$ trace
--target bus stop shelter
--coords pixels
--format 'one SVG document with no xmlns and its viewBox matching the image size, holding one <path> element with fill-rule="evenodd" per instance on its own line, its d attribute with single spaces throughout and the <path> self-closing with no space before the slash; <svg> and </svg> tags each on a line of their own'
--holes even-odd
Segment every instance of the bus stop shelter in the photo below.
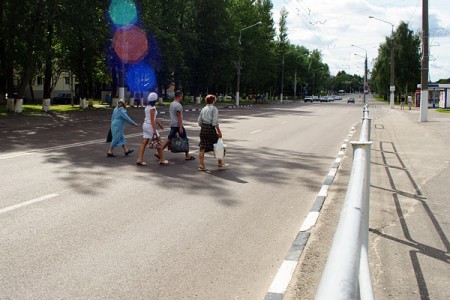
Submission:
<svg viewBox="0 0 450 300">
<path fill-rule="evenodd" d="M 437 84 L 429 83 L 428 86 L 429 95 L 428 100 L 428 107 L 431 108 L 436 108 L 436 107 L 448 109 L 450 108 L 450 84 Z M 420 108 L 420 102 L 421 84 L 417 85 L 418 90 L 416 90 L 415 95 L 415 106 Z"/>
</svg>

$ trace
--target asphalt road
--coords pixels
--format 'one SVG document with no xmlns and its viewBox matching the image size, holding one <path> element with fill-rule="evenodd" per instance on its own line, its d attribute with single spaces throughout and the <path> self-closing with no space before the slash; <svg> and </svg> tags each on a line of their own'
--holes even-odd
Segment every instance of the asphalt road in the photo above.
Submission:
<svg viewBox="0 0 450 300">
<path fill-rule="evenodd" d="M 217 170 L 216 163 L 209 153 L 205 164 L 211 169 L 210 173 L 197 172 L 198 161 L 185 161 L 182 154 L 165 153 L 170 166 L 159 166 L 151 151 L 146 152 L 147 167 L 137 167 L 135 163 L 141 136 L 141 128 L 125 127 L 129 148 L 137 150 L 129 157 L 123 156 L 120 149 L 116 149 L 117 158 L 105 158 L 108 145 L 104 142 L 109 126 L 110 112 L 92 112 L 67 116 L 25 117 L 0 120 L 0 250 L 0 299 L 263 299 L 274 277 L 314 200 L 349 130 L 362 116 L 361 97 L 355 105 L 343 102 L 306 104 L 300 103 L 264 105 L 235 109 L 220 109 L 223 138 L 228 147 L 226 161 L 230 166 L 225 170 Z M 198 156 L 198 127 L 196 123 L 198 112 L 184 112 L 194 156 Z M 139 123 L 143 114 L 142 109 L 129 109 L 129 114 Z M 168 120 L 162 109 L 159 116 L 167 126 Z"/>
</svg>

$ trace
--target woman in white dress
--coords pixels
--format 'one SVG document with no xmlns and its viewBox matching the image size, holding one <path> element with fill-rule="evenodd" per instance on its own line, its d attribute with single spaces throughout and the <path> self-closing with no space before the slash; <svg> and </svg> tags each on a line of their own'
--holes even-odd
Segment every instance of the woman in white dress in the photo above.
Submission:
<svg viewBox="0 0 450 300">
<path fill-rule="evenodd" d="M 157 110 L 155 106 L 158 96 L 156 93 L 153 92 L 149 94 L 147 104 L 145 108 L 145 119 L 143 125 L 143 136 L 140 147 L 138 157 L 136 164 L 139 166 L 145 166 L 147 165 L 143 160 L 145 149 L 149 142 L 153 143 L 153 145 L 156 145 L 156 150 L 158 151 L 158 155 L 154 155 L 159 158 L 159 165 L 167 165 L 170 163 L 163 158 L 163 150 L 161 146 L 161 138 L 156 126 L 157 124 L 162 130 L 164 126 L 156 119 L 157 115 Z"/>
</svg>

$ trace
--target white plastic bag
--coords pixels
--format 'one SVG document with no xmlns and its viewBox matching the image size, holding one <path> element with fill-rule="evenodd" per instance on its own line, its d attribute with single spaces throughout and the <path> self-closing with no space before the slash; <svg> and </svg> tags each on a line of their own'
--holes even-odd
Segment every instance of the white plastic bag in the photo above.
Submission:
<svg viewBox="0 0 450 300">
<path fill-rule="evenodd" d="M 216 144 L 213 144 L 214 150 L 214 154 L 215 158 L 219 159 L 223 159 L 225 155 L 226 146 L 223 142 L 222 138 L 219 138 Z"/>
</svg>

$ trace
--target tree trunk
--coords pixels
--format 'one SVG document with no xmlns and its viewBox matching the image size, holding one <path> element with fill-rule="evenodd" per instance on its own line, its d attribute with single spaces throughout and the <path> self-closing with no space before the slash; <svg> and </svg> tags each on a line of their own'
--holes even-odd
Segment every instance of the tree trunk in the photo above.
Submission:
<svg viewBox="0 0 450 300">
<path fill-rule="evenodd" d="M 20 99 L 24 99 L 25 97 L 26 88 L 31 77 L 32 72 L 32 68 L 31 64 L 32 60 L 31 54 L 29 54 L 26 60 L 26 62 L 24 66 L 24 70 L 21 77 L 21 81 L 18 88 L 17 93 L 17 98 Z"/>
<path fill-rule="evenodd" d="M 47 52 L 45 64 L 44 86 L 43 97 L 45 99 L 50 99 L 52 90 L 51 86 L 52 76 L 52 59 L 51 48 L 53 36 L 53 23 L 50 19 L 49 21 L 48 28 L 47 43 L 48 47 Z"/>
<path fill-rule="evenodd" d="M 35 100 L 34 90 L 33 89 L 32 84 L 32 80 L 30 80 L 28 84 L 29 84 L 30 94 L 32 102 L 34 100 Z"/>
</svg>

